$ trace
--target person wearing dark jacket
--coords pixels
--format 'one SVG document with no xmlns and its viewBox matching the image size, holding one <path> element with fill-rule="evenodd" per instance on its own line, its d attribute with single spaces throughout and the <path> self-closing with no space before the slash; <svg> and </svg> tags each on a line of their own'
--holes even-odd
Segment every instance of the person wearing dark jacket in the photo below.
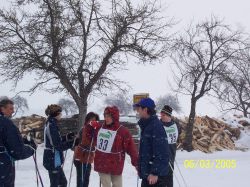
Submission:
<svg viewBox="0 0 250 187">
<path fill-rule="evenodd" d="M 44 140 L 45 148 L 43 158 L 43 163 L 44 167 L 48 170 L 50 181 L 50 187 L 66 187 L 67 185 L 67 180 L 64 173 L 62 166 L 64 162 L 63 151 L 65 151 L 68 149 L 72 148 L 74 140 L 74 137 L 68 135 L 64 138 L 62 138 L 59 131 L 58 122 L 59 122 L 61 118 L 61 114 L 62 110 L 60 106 L 56 105 L 49 105 L 45 111 L 45 113 L 48 117 L 48 118 L 45 125 L 44 132 Z"/>
<path fill-rule="evenodd" d="M 141 100 L 141 101 L 134 105 L 140 118 L 138 123 L 141 129 L 141 134 L 139 152 L 139 157 L 138 172 L 139 176 L 142 180 L 141 187 L 166 187 L 168 171 L 169 153 L 169 149 L 168 145 L 167 138 L 163 125 L 156 115 L 155 104 L 153 100 L 149 98 L 146 98 Z"/>
<path fill-rule="evenodd" d="M 79 134 L 79 144 L 75 147 L 74 156 L 74 164 L 76 168 L 77 180 L 77 187 L 88 187 L 89 185 L 89 179 L 91 171 L 91 164 L 92 164 L 94 160 L 96 141 L 96 134 L 95 136 L 96 128 L 100 125 L 96 122 L 99 121 L 99 115 L 93 112 L 89 112 L 86 116 L 84 125 Z M 98 126 L 93 126 L 96 124 Z"/>
<path fill-rule="evenodd" d="M 36 147 L 35 143 L 30 141 L 26 140 L 26 143 L 30 145 L 24 145 L 24 143 L 20 133 L 18 129 L 10 119 L 12 115 L 14 112 L 14 104 L 11 100 L 7 99 L 3 99 L 0 103 L 0 187 L 14 187 L 15 185 L 15 165 L 14 161 L 19 160 L 25 159 L 33 155 L 35 151 Z"/>
<path fill-rule="evenodd" d="M 173 175 L 175 158 L 176 154 L 177 144 L 178 137 L 181 131 L 177 124 L 171 119 L 173 109 L 170 106 L 166 105 L 165 105 L 161 111 L 161 120 L 163 124 L 168 138 L 168 142 L 170 151 L 169 168 L 169 172 L 167 178 L 167 187 L 173 187 Z"/>
</svg>

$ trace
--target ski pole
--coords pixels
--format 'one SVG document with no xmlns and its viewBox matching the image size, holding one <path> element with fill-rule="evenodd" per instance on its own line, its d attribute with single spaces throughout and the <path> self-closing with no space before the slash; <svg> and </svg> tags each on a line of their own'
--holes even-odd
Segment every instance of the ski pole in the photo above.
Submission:
<svg viewBox="0 0 250 187">
<path fill-rule="evenodd" d="M 69 183 L 69 187 L 70 187 L 72 175 L 73 165 L 74 160 L 74 156 L 73 154 L 73 159 L 72 160 L 70 172 Z"/>
<path fill-rule="evenodd" d="M 183 176 L 179 167 L 179 166 L 175 160 L 175 163 L 178 169 L 183 181 L 185 185 L 185 187 L 189 187 L 188 186 Z"/>
<path fill-rule="evenodd" d="M 36 151 L 34 156 L 33 154 L 33 160 L 34 160 L 37 173 L 42 187 L 44 187 L 44 185 L 40 174 L 40 170 L 39 172 L 37 161 L 36 158 L 35 154 L 36 156 Z"/>
<path fill-rule="evenodd" d="M 175 177 L 177 182 L 179 185 L 179 187 L 181 187 L 180 182 L 177 177 L 172 166 L 170 162 L 169 161 L 169 165 Z"/>
<path fill-rule="evenodd" d="M 67 155 L 67 151 L 66 149 L 64 157 L 64 161 L 62 167 L 63 169 L 66 159 Z"/>
<path fill-rule="evenodd" d="M 36 179 L 37 185 L 37 187 L 39 187 L 39 183 L 38 174 L 35 166 Z M 36 155 L 35 155 L 35 159 L 36 159 Z M 37 153 L 33 153 L 35 154 L 36 154 Z"/>
<path fill-rule="evenodd" d="M 84 184 L 84 181 L 86 176 L 86 172 L 89 160 L 91 151 L 93 145 L 94 139 L 94 130 L 93 128 L 91 133 L 93 134 L 91 134 L 92 136 L 90 147 L 89 151 L 88 152 L 87 162 L 86 165 L 84 175 L 83 174 L 83 164 L 82 167 L 82 184 Z"/>
<path fill-rule="evenodd" d="M 39 169 L 38 168 L 37 159 L 36 150 L 34 150 L 34 152 L 33 159 L 35 164 L 36 174 L 38 176 L 37 181 L 37 186 L 39 186 L 38 179 L 39 177 L 40 182 L 42 187 L 44 187 L 43 181 L 41 176 L 40 173 Z M 32 132 L 30 132 L 29 136 L 26 137 L 29 138 L 29 139 L 34 141 L 35 143 L 35 141 L 32 137 Z M 33 136 L 35 139 L 35 132 L 33 129 Z"/>
<path fill-rule="evenodd" d="M 75 153 L 74 151 L 73 156 L 71 166 L 70 172 L 69 183 L 68 187 L 70 187 L 72 175 L 73 168 L 74 158 Z M 72 147 L 73 148 L 75 144 L 77 137 L 75 137 Z"/>
<path fill-rule="evenodd" d="M 39 187 L 39 182 L 38 173 L 36 167 L 35 168 L 36 177 L 37 187 Z M 34 155 L 35 159 L 37 159 L 36 152 L 35 150 Z M 33 128 L 32 131 L 34 136 L 32 137 L 35 137 L 35 133 Z M 30 140 L 31 138 L 31 133 L 30 135 Z"/>
</svg>

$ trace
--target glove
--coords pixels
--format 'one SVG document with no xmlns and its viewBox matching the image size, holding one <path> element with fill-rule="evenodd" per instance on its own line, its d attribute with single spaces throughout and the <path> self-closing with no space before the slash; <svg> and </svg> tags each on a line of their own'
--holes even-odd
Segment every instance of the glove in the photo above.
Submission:
<svg viewBox="0 0 250 187">
<path fill-rule="evenodd" d="M 74 140 L 75 136 L 75 133 L 73 132 L 71 132 L 66 135 L 66 139 L 67 141 Z"/>
<path fill-rule="evenodd" d="M 29 145 L 29 139 L 28 141 L 27 137 L 23 137 L 23 143 Z"/>
<path fill-rule="evenodd" d="M 92 121 L 88 124 L 94 129 L 96 129 L 100 126 L 98 121 Z"/>
<path fill-rule="evenodd" d="M 23 143 L 30 146 L 35 150 L 37 150 L 37 146 L 33 139 L 28 140 L 27 137 L 23 137 Z"/>
<path fill-rule="evenodd" d="M 31 138 L 30 143 L 29 145 L 35 150 L 37 150 L 37 145 L 33 139 L 32 140 Z"/>
</svg>

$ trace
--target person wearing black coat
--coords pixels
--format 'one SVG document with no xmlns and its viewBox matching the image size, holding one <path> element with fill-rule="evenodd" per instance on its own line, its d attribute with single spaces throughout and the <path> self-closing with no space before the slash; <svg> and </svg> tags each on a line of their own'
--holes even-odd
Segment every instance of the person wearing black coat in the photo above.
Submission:
<svg viewBox="0 0 250 187">
<path fill-rule="evenodd" d="M 181 133 L 181 130 L 178 124 L 173 121 L 172 118 L 171 119 L 173 109 L 170 106 L 166 105 L 165 105 L 161 111 L 161 120 L 164 126 L 168 139 L 169 148 L 170 152 L 169 167 L 169 172 L 167 178 L 167 187 L 173 187 L 173 180 L 174 164 L 176 155 L 177 143 L 178 138 L 180 133 Z"/>
<path fill-rule="evenodd" d="M 156 115 L 155 104 L 153 100 L 149 98 L 140 100 L 140 102 L 134 105 L 139 115 L 140 119 L 138 123 L 141 129 L 141 134 L 139 152 L 139 157 L 138 172 L 139 176 L 142 180 L 141 187 L 166 187 L 167 178 L 168 170 L 169 154 L 169 150 L 166 133 L 164 129 L 162 124 Z"/>
<path fill-rule="evenodd" d="M 73 147 L 74 137 L 72 137 L 72 134 L 63 138 L 61 136 L 59 130 L 58 123 L 61 118 L 61 114 L 62 110 L 60 106 L 56 105 L 49 105 L 46 110 L 45 113 L 48 117 L 48 118 L 45 125 L 44 132 L 44 140 L 45 148 L 43 158 L 43 163 L 44 167 L 48 170 L 50 181 L 50 187 L 66 187 L 67 185 L 67 180 L 64 173 L 62 166 L 64 162 L 63 150 L 64 151 L 65 151 Z"/>
<path fill-rule="evenodd" d="M 7 99 L 3 99 L 0 103 L 0 187 L 14 187 L 15 185 L 15 165 L 14 161 L 19 160 L 25 159 L 33 155 L 35 151 L 36 147 L 36 144 L 27 140 L 25 142 L 30 145 L 25 145 L 18 129 L 10 119 L 12 115 L 14 112 L 14 104 L 11 100 Z"/>
</svg>

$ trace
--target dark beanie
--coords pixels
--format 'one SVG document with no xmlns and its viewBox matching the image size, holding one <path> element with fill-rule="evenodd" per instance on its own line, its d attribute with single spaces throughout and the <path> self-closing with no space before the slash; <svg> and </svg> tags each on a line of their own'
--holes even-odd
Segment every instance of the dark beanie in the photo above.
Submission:
<svg viewBox="0 0 250 187">
<path fill-rule="evenodd" d="M 172 116 L 172 112 L 173 110 L 169 105 L 165 105 L 161 111 L 161 113 L 164 113 L 168 115 Z"/>
</svg>

